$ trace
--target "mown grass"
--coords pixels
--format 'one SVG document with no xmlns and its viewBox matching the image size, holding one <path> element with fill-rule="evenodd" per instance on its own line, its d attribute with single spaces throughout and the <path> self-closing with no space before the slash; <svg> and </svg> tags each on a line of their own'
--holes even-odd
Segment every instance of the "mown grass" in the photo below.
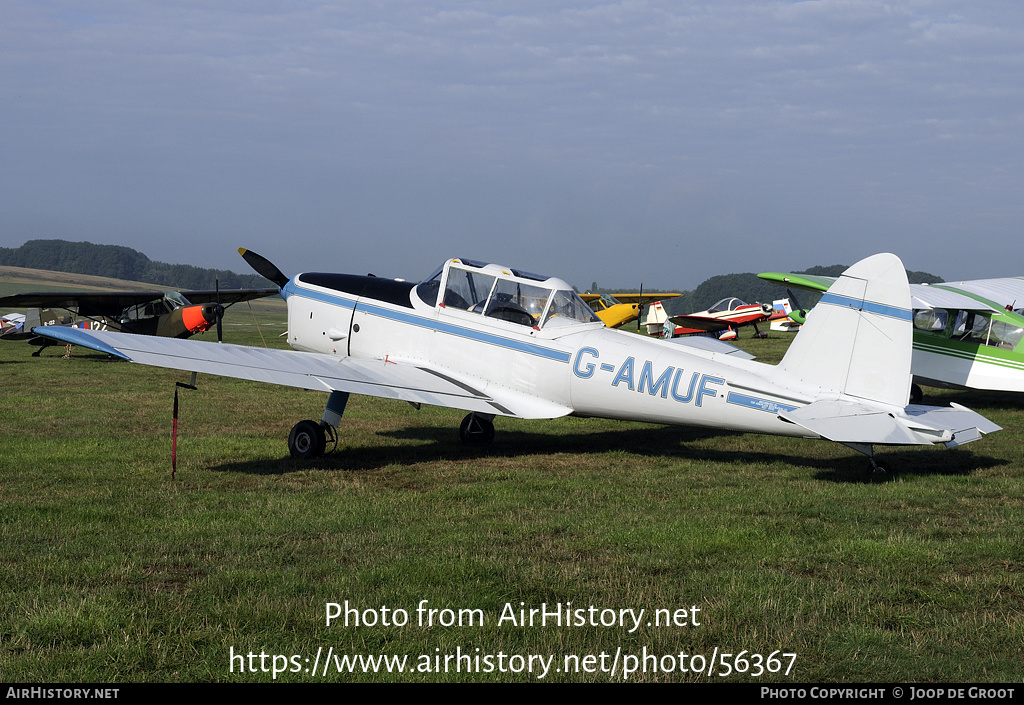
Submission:
<svg viewBox="0 0 1024 705">
<path fill-rule="evenodd" d="M 175 383 L 188 375 L 116 362 L 77 349 L 69 361 L 53 348 L 34 360 L 25 344 L 0 344 L 0 604 L 0 679 L 7 681 L 266 681 L 272 674 L 230 671 L 229 650 L 314 658 L 319 647 L 341 653 L 429 655 L 454 653 L 555 655 L 556 668 L 566 654 L 686 654 L 791 652 L 798 655 L 790 675 L 734 676 L 723 680 L 784 682 L 843 681 L 1019 681 L 1024 653 L 1021 430 L 1024 412 L 1017 396 L 928 390 L 932 402 L 959 401 L 999 422 L 1005 430 L 961 449 L 885 449 L 881 454 L 900 474 L 893 482 L 868 482 L 863 457 L 837 444 L 588 419 L 524 422 L 498 418 L 496 442 L 486 449 L 462 446 L 456 438 L 460 412 L 359 397 L 349 402 L 337 451 L 309 464 L 287 458 L 286 433 L 299 418 L 320 418 L 325 395 L 201 375 L 198 391 L 182 391 L 178 478 L 170 479 L 171 402 Z M 519 627 L 495 624 L 504 604 L 642 609 L 700 607 L 700 626 L 668 627 Z M 413 618 L 407 627 L 325 625 L 325 603 L 347 601 L 361 609 L 404 608 Z M 536 674 L 463 673 L 327 674 L 326 680 L 409 681 L 527 681 Z M 437 609 L 481 609 L 488 622 L 473 626 L 417 626 L 415 609 L 422 599 Z M 227 341 L 261 344 L 249 311 L 241 305 L 228 312 Z M 256 311 L 268 344 L 283 347 L 281 307 Z M 779 360 L 789 340 L 740 341 L 763 360 Z M 720 677 L 676 672 L 633 674 L 632 681 L 718 681 Z M 550 672 L 549 681 L 622 680 L 619 674 Z M 278 680 L 309 682 L 325 678 L 304 672 L 279 674 Z"/>
</svg>

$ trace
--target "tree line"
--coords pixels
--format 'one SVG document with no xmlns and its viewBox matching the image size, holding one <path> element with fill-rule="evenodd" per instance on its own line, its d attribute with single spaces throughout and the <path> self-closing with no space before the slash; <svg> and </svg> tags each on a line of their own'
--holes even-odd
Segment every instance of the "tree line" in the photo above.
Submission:
<svg viewBox="0 0 1024 705">
<path fill-rule="evenodd" d="M 107 277 L 126 280 L 150 283 L 175 289 L 214 289 L 218 279 L 220 288 L 266 288 L 270 284 L 258 274 L 240 274 L 227 270 L 210 269 L 181 264 L 171 264 L 150 260 L 146 255 L 128 247 L 122 246 L 40 239 L 28 241 L 19 248 L 0 248 L 0 265 L 4 265 Z"/>
<path fill-rule="evenodd" d="M 128 247 L 122 246 L 40 239 L 28 241 L 19 248 L 0 248 L 0 265 L 14 266 L 99 276 L 150 283 L 176 289 L 213 289 L 218 279 L 221 288 L 265 288 L 269 283 L 259 275 L 152 261 L 146 255 Z M 684 297 L 665 300 L 666 310 L 673 315 L 703 311 L 726 297 L 737 297 L 749 303 L 773 301 L 787 296 L 785 288 L 758 278 L 755 273 L 736 273 L 712 276 L 691 291 L 683 291 Z M 846 269 L 847 265 L 815 266 L 795 273 L 837 277 Z M 907 271 L 910 283 L 941 283 L 942 278 L 925 272 Z M 810 292 L 796 291 L 800 306 L 811 308 L 821 296 Z M 630 289 L 602 289 L 594 282 L 589 290 L 593 293 L 629 293 Z"/>
<path fill-rule="evenodd" d="M 665 300 L 665 309 L 671 316 L 704 311 L 725 298 L 736 297 L 748 303 L 769 303 L 789 296 L 783 286 L 757 278 L 756 273 L 734 273 L 710 277 L 691 291 L 683 291 L 683 297 Z M 796 274 L 838 277 L 850 266 L 837 264 L 829 266 L 815 266 Z M 943 282 L 942 278 L 923 271 L 907 271 L 908 281 L 914 284 Z M 810 308 L 820 300 L 820 294 L 798 290 L 793 290 L 802 308 Z M 599 289 L 593 293 L 614 293 L 610 290 Z M 618 289 L 623 293 L 628 293 L 630 289 Z"/>
</svg>

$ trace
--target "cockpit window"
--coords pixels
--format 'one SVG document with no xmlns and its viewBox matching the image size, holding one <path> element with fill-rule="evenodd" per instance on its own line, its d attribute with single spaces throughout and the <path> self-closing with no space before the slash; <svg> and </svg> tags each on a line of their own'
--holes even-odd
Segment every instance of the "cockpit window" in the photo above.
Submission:
<svg viewBox="0 0 1024 705">
<path fill-rule="evenodd" d="M 173 309 L 192 305 L 180 292 L 166 292 L 164 296 L 165 301 L 169 304 L 171 309 Z"/>
<path fill-rule="evenodd" d="M 990 333 L 988 344 L 997 347 L 1008 350 L 1014 350 L 1024 337 L 1024 327 L 1015 324 L 1007 321 L 997 320 L 993 320 Z"/>
<path fill-rule="evenodd" d="M 518 281 L 499 279 L 488 302 L 485 315 L 489 317 L 505 320 L 524 325 L 533 326 L 537 325 L 543 312 L 551 290 L 541 287 L 522 283 Z"/>
<path fill-rule="evenodd" d="M 159 316 L 164 314 L 172 310 L 172 305 L 163 299 L 159 299 L 140 304 L 131 306 L 123 310 L 120 316 L 120 320 L 124 322 Z"/>
<path fill-rule="evenodd" d="M 955 339 L 980 345 L 985 345 L 1010 350 L 1015 349 L 1024 337 L 1024 327 L 1020 326 L 1013 322 L 996 319 L 992 319 L 990 315 L 978 312 L 971 312 L 960 310 L 958 314 L 951 337 Z"/>
<path fill-rule="evenodd" d="M 450 266 L 445 289 L 443 301 L 443 306 L 482 313 L 495 281 L 495 277 L 481 272 L 458 268 Z"/>
<path fill-rule="evenodd" d="M 940 332 L 944 330 L 946 326 L 948 317 L 948 311 L 941 309 L 916 309 L 913 313 L 913 325 L 915 329 L 925 331 Z"/>
<path fill-rule="evenodd" d="M 415 289 L 416 294 L 423 302 L 432 307 L 436 306 L 440 285 L 440 279 L 443 271 L 443 267 L 439 267 L 427 278 L 420 283 Z"/>
<path fill-rule="evenodd" d="M 563 325 L 571 322 L 590 323 L 601 321 L 591 308 L 572 290 L 559 290 L 554 293 L 544 324 L 545 326 L 554 325 Z"/>
</svg>

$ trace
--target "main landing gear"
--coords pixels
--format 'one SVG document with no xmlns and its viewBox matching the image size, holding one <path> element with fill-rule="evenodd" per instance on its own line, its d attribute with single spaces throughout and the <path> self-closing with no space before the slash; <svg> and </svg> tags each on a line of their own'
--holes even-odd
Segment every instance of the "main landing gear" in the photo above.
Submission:
<svg viewBox="0 0 1024 705">
<path fill-rule="evenodd" d="M 468 445 L 478 445 L 487 444 L 493 441 L 495 431 L 492 419 L 493 415 L 478 414 L 474 412 L 467 415 L 461 423 L 459 432 L 461 441 Z"/>
<path fill-rule="evenodd" d="M 336 430 L 339 424 L 349 397 L 348 393 L 335 391 L 330 394 L 322 419 L 319 423 L 311 420 L 304 420 L 297 423 L 290 432 L 288 442 L 289 452 L 293 458 L 306 460 L 319 457 L 325 452 L 328 441 L 332 442 L 336 447 L 337 441 L 337 435 Z"/>
<path fill-rule="evenodd" d="M 324 454 L 328 443 L 338 444 L 337 430 L 348 399 L 348 393 L 334 391 L 330 395 L 321 421 L 305 420 L 298 422 L 291 430 L 288 440 L 288 448 L 292 458 L 306 460 L 317 458 Z M 475 413 L 467 414 L 461 423 L 459 432 L 461 441 L 468 445 L 483 445 L 493 441 L 495 431 L 493 421 L 494 415 Z"/>
<path fill-rule="evenodd" d="M 289 450 L 292 457 L 298 459 L 312 459 L 320 456 L 325 452 L 328 439 L 329 437 L 336 445 L 337 437 L 334 428 L 323 422 L 318 423 L 311 420 L 304 420 L 297 423 L 291 430 L 288 441 Z"/>
</svg>

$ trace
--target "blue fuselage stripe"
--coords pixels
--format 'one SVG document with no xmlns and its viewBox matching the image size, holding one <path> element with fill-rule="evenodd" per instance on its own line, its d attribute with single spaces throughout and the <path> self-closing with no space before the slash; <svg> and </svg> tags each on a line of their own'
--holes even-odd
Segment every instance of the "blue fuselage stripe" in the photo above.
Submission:
<svg viewBox="0 0 1024 705">
<path fill-rule="evenodd" d="M 769 400 L 757 398 L 731 391 L 727 395 L 727 402 L 730 403 L 771 413 L 778 413 L 780 410 L 785 411 L 793 411 L 799 407 Z"/>
<path fill-rule="evenodd" d="M 363 301 L 359 301 L 298 287 L 290 281 L 284 289 L 285 296 L 297 295 L 352 310 L 358 309 L 366 313 L 410 325 L 522 352 L 565 363 L 570 361 L 570 353 L 523 341 L 519 341 L 505 337 L 409 313 L 394 310 Z"/>
<path fill-rule="evenodd" d="M 856 309 L 875 314 L 907 321 L 912 321 L 912 312 L 908 309 L 862 300 L 831 293 L 825 293 L 820 300 L 821 303 Z"/>
</svg>

